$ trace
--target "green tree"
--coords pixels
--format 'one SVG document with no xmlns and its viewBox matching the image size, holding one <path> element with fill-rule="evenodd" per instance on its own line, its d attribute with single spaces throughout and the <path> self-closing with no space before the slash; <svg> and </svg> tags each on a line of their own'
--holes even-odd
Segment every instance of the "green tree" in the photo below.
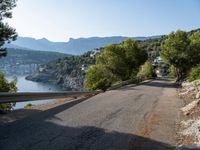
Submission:
<svg viewBox="0 0 200 150">
<path fill-rule="evenodd" d="M 12 8 L 16 6 L 16 0 L 0 0 L 0 57 L 5 56 L 6 54 L 6 49 L 2 47 L 5 43 L 6 42 L 11 42 L 11 41 L 16 39 L 17 35 L 17 34 L 14 29 L 7 24 L 4 20 L 4 19 L 8 18 L 12 18 L 12 11 L 11 13 Z"/>
<path fill-rule="evenodd" d="M 193 67 L 189 76 L 189 82 L 191 82 L 195 80 L 199 80 L 200 78 L 200 67 L 195 67 L 194 69 Z"/>
<path fill-rule="evenodd" d="M 127 74 L 128 68 L 127 64 L 125 60 L 126 58 L 123 47 L 120 45 L 113 44 L 113 45 L 106 46 L 102 54 L 99 56 L 97 58 L 96 64 L 99 65 L 104 65 L 107 69 L 108 70 L 115 76 L 120 80 L 126 80 L 128 78 Z"/>
<path fill-rule="evenodd" d="M 15 92 L 17 91 L 16 82 L 17 84 L 17 79 L 15 78 L 10 82 L 8 82 L 5 78 L 4 74 L 2 73 L 0 73 L 0 92 Z M 0 110 L 10 110 L 14 107 L 12 106 L 15 106 L 15 103 L 8 103 L 4 104 L 0 104 Z"/>
<path fill-rule="evenodd" d="M 154 70 L 153 66 L 152 66 L 151 62 L 147 61 L 144 63 L 145 64 L 141 66 L 140 69 L 139 74 L 138 72 L 138 77 L 144 80 L 147 79 L 151 78 L 153 76 Z"/>
<path fill-rule="evenodd" d="M 101 65 L 94 65 L 90 67 L 86 75 L 85 80 L 85 86 L 88 90 L 92 91 L 93 90 L 102 89 L 100 90 L 105 90 L 111 85 L 112 81 L 112 76 L 108 69 L 105 66 Z"/>
<path fill-rule="evenodd" d="M 147 52 L 140 47 L 137 42 L 131 39 L 129 39 L 120 44 L 113 44 L 105 47 L 102 53 L 97 57 L 96 64 L 90 68 L 88 72 L 86 73 L 85 84 L 86 88 L 90 90 L 101 89 L 105 90 L 108 87 L 113 83 L 117 81 L 123 81 L 129 79 L 134 79 L 138 72 L 140 65 L 144 63 L 147 59 Z"/>
<path fill-rule="evenodd" d="M 197 66 L 200 62 L 200 31 L 195 32 L 190 36 L 188 36 L 188 34 L 186 32 L 178 30 L 178 31 L 171 33 L 162 44 L 161 46 L 162 50 L 161 52 L 161 56 L 165 62 L 169 64 L 174 66 L 176 68 L 177 80 L 179 80 L 186 76 L 192 67 Z"/>
<path fill-rule="evenodd" d="M 195 32 L 189 37 L 190 41 L 190 49 L 189 47 L 187 54 L 188 52 L 188 57 L 190 58 L 188 58 L 190 61 L 190 65 L 193 67 L 198 66 L 196 65 L 200 64 L 200 31 L 197 31 Z"/>
<path fill-rule="evenodd" d="M 139 68 L 139 66 L 143 64 L 147 59 L 147 52 L 140 47 L 137 42 L 131 39 L 126 39 L 122 44 L 114 45 L 110 45 L 106 47 L 105 48 L 103 52 L 97 59 L 96 65 L 97 64 L 101 64 L 106 66 L 107 69 L 111 71 L 114 76 L 120 80 L 125 80 L 130 79 L 130 77 L 134 74 L 132 73 L 138 72 Z"/>
<path fill-rule="evenodd" d="M 188 55 L 190 41 L 189 41 L 187 33 L 179 30 L 174 33 L 173 31 L 162 44 L 161 47 L 162 48 L 161 55 L 162 59 L 168 64 L 172 65 L 176 68 L 177 80 L 180 80 L 184 76 L 186 72 L 190 67 L 190 61 Z"/>
<path fill-rule="evenodd" d="M 124 41 L 122 45 L 123 48 L 125 53 L 125 61 L 128 68 L 127 73 L 128 78 L 134 74 L 132 73 L 138 72 L 140 66 L 147 60 L 148 56 L 146 51 L 139 46 L 137 41 L 130 39 L 128 39 Z"/>
<path fill-rule="evenodd" d="M 11 41 L 16 39 L 17 35 L 17 34 L 14 29 L 7 24 L 4 19 L 12 18 L 12 14 L 11 10 L 16 6 L 16 0 L 0 0 L 0 57 L 5 56 L 6 56 L 6 48 L 5 48 L 2 46 L 6 43 L 4 42 L 11 42 Z M 17 90 L 16 84 L 17 80 L 15 78 L 13 81 L 9 82 L 7 81 L 2 73 L 0 73 L 0 92 L 16 92 Z M 8 110 L 12 109 L 12 107 L 16 104 L 12 103 L 7 103 L 9 104 L 0 104 L 0 110 Z"/>
</svg>

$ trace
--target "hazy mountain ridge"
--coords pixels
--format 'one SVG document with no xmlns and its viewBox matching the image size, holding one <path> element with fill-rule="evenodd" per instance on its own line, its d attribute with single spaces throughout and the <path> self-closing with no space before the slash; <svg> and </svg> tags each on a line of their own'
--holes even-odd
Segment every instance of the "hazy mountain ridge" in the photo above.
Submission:
<svg viewBox="0 0 200 150">
<path fill-rule="evenodd" d="M 54 42 L 50 41 L 47 39 L 46 38 L 38 39 L 26 37 L 18 37 L 18 39 L 9 44 L 6 44 L 6 47 L 11 48 L 17 48 L 34 50 L 51 51 L 58 52 L 75 55 L 79 55 L 84 53 L 95 48 L 104 47 L 107 45 L 112 44 L 116 44 L 120 43 L 130 37 L 118 36 L 112 36 L 110 37 L 98 37 L 80 38 L 76 39 L 70 38 L 68 42 Z M 144 40 L 154 38 L 158 38 L 161 36 L 153 36 L 149 37 L 134 37 L 134 39 L 143 41 Z"/>
</svg>

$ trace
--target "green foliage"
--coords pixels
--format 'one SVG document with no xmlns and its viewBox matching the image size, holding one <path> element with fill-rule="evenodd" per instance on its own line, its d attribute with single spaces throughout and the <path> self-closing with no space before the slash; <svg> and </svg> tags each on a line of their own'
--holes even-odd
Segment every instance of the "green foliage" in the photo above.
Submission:
<svg viewBox="0 0 200 150">
<path fill-rule="evenodd" d="M 189 82 L 191 82 L 195 80 L 199 80 L 200 78 L 200 67 L 195 67 L 197 68 L 192 68 L 192 70 L 190 74 L 188 80 L 189 78 Z"/>
<path fill-rule="evenodd" d="M 106 47 L 105 48 L 103 52 L 97 59 L 96 65 L 97 64 L 105 65 L 105 67 L 109 69 L 112 74 L 118 78 L 118 80 L 125 80 L 130 79 L 131 76 L 134 71 L 138 71 L 140 65 L 144 63 L 145 62 L 147 58 L 147 54 L 146 51 L 140 48 L 137 42 L 131 39 L 129 39 L 118 45 L 110 45 Z"/>
<path fill-rule="evenodd" d="M 125 60 L 127 67 L 128 65 L 128 70 L 127 74 L 128 78 L 129 79 L 133 72 L 135 72 L 139 70 L 140 65 L 144 64 L 144 63 L 147 59 L 148 57 L 147 52 L 138 45 L 138 42 L 131 39 L 129 39 L 125 41 L 122 45 L 123 49 L 124 47 L 125 57 L 126 55 Z"/>
<path fill-rule="evenodd" d="M 121 46 L 122 45 L 110 45 L 106 47 L 105 48 L 102 54 L 98 57 L 97 56 L 97 60 L 96 64 L 104 65 L 110 72 L 118 78 L 124 80 L 128 79 L 127 78 L 127 72 L 128 68 L 125 61 L 125 54 Z"/>
<path fill-rule="evenodd" d="M 144 80 L 147 79 L 151 78 L 153 76 L 154 70 L 152 65 L 151 62 L 147 61 L 144 63 L 145 64 L 140 67 L 140 72 L 139 70 L 138 76 L 139 78 Z"/>
<path fill-rule="evenodd" d="M 130 79 L 133 81 L 137 80 L 137 78 L 138 70 L 133 70 L 131 74 Z"/>
<path fill-rule="evenodd" d="M 29 108 L 35 105 L 31 104 L 33 103 L 29 103 L 27 104 L 26 104 L 25 108 Z"/>
<path fill-rule="evenodd" d="M 172 65 L 176 68 L 178 80 L 182 78 L 189 71 L 191 67 L 196 66 L 200 61 L 199 57 L 200 55 L 199 49 L 200 45 L 200 35 L 199 31 L 194 33 L 190 36 L 188 36 L 188 34 L 186 32 L 178 30 L 178 31 L 171 33 L 162 44 L 161 47 L 162 48 L 161 55 L 162 58 L 167 64 Z"/>
<path fill-rule="evenodd" d="M 17 90 L 16 84 L 17 82 L 17 78 L 15 78 L 10 82 L 8 82 L 5 78 L 4 74 L 2 73 L 0 73 L 0 92 L 16 92 Z M 15 106 L 15 103 L 10 103 L 6 104 L 0 104 L 0 110 L 10 110 L 14 107 L 12 106 Z"/>
<path fill-rule="evenodd" d="M 90 67 L 86 75 L 85 80 L 85 87 L 89 90 L 96 90 L 98 89 L 105 90 L 110 86 L 112 82 L 112 81 L 111 77 L 112 78 L 111 74 L 108 69 L 104 67 L 106 66 L 100 65 L 94 65 Z"/>
<path fill-rule="evenodd" d="M 197 66 L 195 65 L 200 64 L 200 31 L 197 31 L 195 32 L 189 36 L 190 42 L 190 48 L 188 52 L 188 56 L 190 61 L 191 66 Z"/>
<path fill-rule="evenodd" d="M 169 68 L 169 77 L 172 78 L 176 78 L 177 76 L 176 69 L 172 64 Z"/>
<path fill-rule="evenodd" d="M 6 23 L 5 23 L 4 19 L 11 18 L 12 16 L 12 11 L 11 13 L 12 8 L 16 6 L 16 0 L 1 0 L 0 15 L 0 57 L 6 55 L 6 49 L 1 47 L 5 44 L 6 41 L 9 42 L 16 39 L 17 35 L 17 34 L 13 28 L 11 27 Z"/>
<path fill-rule="evenodd" d="M 147 54 L 145 50 L 141 49 L 141 48 L 137 42 L 131 39 L 129 39 L 120 44 L 113 44 L 108 46 L 104 48 L 103 53 L 98 56 L 96 61 L 96 65 L 92 66 L 89 70 L 86 75 L 85 84 L 86 87 L 91 90 L 101 89 L 105 90 L 108 87 L 113 83 L 117 81 L 122 81 L 130 79 L 135 79 L 137 73 L 141 64 L 143 64 L 147 59 Z"/>
</svg>

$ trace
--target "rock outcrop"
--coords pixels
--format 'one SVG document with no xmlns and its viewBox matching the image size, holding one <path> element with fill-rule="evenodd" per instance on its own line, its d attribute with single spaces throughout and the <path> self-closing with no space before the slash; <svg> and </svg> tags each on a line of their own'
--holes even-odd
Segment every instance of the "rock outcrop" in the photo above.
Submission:
<svg viewBox="0 0 200 150">
<path fill-rule="evenodd" d="M 188 98 L 190 102 L 185 106 L 181 109 L 185 115 L 188 115 L 192 109 L 193 109 L 199 104 L 200 100 L 200 80 L 196 80 L 192 82 L 186 82 L 182 83 L 182 87 L 180 91 L 179 92 L 179 96 L 184 99 L 186 99 L 187 102 Z"/>
</svg>

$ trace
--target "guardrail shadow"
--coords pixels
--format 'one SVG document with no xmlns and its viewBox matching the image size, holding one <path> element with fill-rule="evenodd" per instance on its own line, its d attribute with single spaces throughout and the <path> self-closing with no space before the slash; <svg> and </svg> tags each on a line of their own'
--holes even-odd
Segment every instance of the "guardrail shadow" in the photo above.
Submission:
<svg viewBox="0 0 200 150">
<path fill-rule="evenodd" d="M 58 106 L 54 107 L 44 111 L 39 110 L 35 109 L 24 109 L 16 110 L 9 112 L 8 112 L 5 114 L 0 114 L 0 125 L 2 124 L 6 124 L 10 122 L 16 121 L 20 119 L 23 119 L 29 121 L 29 119 L 34 120 L 32 119 L 40 120 L 44 120 L 49 117 L 53 117 L 54 115 L 59 113 L 72 107 L 75 105 L 80 103 L 89 98 L 89 97 L 90 96 L 86 97 L 75 100 L 70 101 L 64 104 L 62 104 Z"/>
</svg>

